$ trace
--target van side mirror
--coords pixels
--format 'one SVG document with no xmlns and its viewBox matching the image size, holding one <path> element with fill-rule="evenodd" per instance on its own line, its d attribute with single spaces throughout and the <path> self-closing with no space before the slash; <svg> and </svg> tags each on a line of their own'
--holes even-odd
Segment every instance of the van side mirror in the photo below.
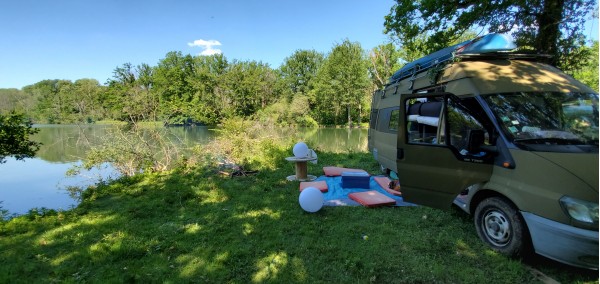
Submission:
<svg viewBox="0 0 600 284">
<path fill-rule="evenodd" d="M 483 130 L 478 129 L 474 129 L 469 131 L 468 136 L 467 147 L 467 151 L 470 153 L 477 153 L 481 152 L 481 147 L 484 143 L 485 139 L 484 134 L 485 134 Z"/>
</svg>

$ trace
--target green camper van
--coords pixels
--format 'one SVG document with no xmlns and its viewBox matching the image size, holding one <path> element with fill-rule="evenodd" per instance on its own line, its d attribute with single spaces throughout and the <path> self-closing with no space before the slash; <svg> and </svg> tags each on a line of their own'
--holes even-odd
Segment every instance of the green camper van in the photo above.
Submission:
<svg viewBox="0 0 600 284">
<path fill-rule="evenodd" d="M 516 47 L 509 37 L 499 34 L 491 34 L 441 50 L 408 64 L 393 75 L 386 86 L 373 94 L 368 143 L 370 150 L 384 172 L 397 174 L 405 201 L 438 208 L 449 208 L 453 204 L 472 215 L 478 235 L 495 250 L 510 256 L 517 256 L 529 251 L 578 267 L 598 270 L 598 192 L 599 184 L 598 123 L 598 93 L 553 66 L 543 63 L 543 56 L 514 52 Z"/>
</svg>

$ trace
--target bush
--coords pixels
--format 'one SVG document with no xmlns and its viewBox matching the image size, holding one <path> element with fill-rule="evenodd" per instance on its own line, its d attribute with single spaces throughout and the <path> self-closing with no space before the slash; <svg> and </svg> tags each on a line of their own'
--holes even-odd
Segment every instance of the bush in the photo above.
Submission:
<svg viewBox="0 0 600 284">
<path fill-rule="evenodd" d="M 229 165 L 234 166 L 247 166 L 260 169 L 273 167 L 279 158 L 280 153 L 283 153 L 284 149 L 288 148 L 292 140 L 286 141 L 286 138 L 279 134 L 277 129 L 271 125 L 266 125 L 256 121 L 246 121 L 239 117 L 234 117 L 223 121 L 221 128 L 217 130 L 220 136 L 201 149 L 200 156 L 211 162 L 215 166 Z"/>
<path fill-rule="evenodd" d="M 116 128 L 103 137 L 101 145 L 93 147 L 89 150 L 81 166 L 70 170 L 70 174 L 77 174 L 80 169 L 89 169 L 109 163 L 123 176 L 132 176 L 142 172 L 160 172 L 174 169 L 191 170 L 202 168 L 206 168 L 210 170 L 226 168 L 240 169 L 246 167 L 257 170 L 264 169 L 272 169 L 283 161 L 295 138 L 292 135 L 281 133 L 282 129 L 271 124 L 267 124 L 256 121 L 249 121 L 239 117 L 225 119 L 221 127 L 214 130 L 219 134 L 215 139 L 204 145 L 198 145 L 190 149 L 183 148 L 183 143 L 179 143 L 166 127 L 142 128 L 135 124 Z M 305 123 L 310 124 L 315 122 L 310 118 L 306 118 Z"/>
<path fill-rule="evenodd" d="M 308 115 L 304 115 L 295 118 L 296 124 L 301 127 L 317 128 L 319 126 L 318 125 L 317 121 L 312 118 L 312 117 Z"/>
<path fill-rule="evenodd" d="M 317 127 L 319 126 L 316 120 L 310 115 L 309 110 L 310 109 L 307 96 L 297 94 L 289 104 L 285 99 L 266 107 L 264 110 L 260 110 L 255 116 L 255 120 L 264 125 L 273 125 L 285 127 L 289 126 L 306 127 Z"/>
<path fill-rule="evenodd" d="M 181 158 L 182 148 L 167 128 L 161 127 L 141 127 L 136 124 L 130 124 L 128 125 L 115 128 L 102 138 L 102 142 L 100 146 L 93 147 L 88 151 L 81 167 L 89 170 L 93 167 L 99 167 L 108 162 L 121 174 L 127 176 L 131 176 L 144 171 L 158 172 L 173 169 Z M 76 173 L 77 169 L 70 172 Z"/>
</svg>

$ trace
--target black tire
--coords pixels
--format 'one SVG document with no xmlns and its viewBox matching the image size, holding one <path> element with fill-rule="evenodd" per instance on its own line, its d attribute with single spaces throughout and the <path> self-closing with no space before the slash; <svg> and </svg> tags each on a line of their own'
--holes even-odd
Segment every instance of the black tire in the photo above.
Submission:
<svg viewBox="0 0 600 284">
<path fill-rule="evenodd" d="M 496 251 L 508 256 L 513 257 L 523 256 L 528 251 L 529 239 L 528 231 L 525 222 L 518 211 L 513 204 L 504 198 L 500 197 L 491 197 L 484 200 L 477 205 L 474 217 L 475 226 L 479 237 Z"/>
</svg>

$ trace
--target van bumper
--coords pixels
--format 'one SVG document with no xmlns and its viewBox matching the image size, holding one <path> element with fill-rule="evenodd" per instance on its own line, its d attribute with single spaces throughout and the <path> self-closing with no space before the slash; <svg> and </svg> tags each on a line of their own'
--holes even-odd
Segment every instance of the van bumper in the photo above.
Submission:
<svg viewBox="0 0 600 284">
<path fill-rule="evenodd" d="M 599 249 L 599 235 L 598 231 L 592 231 L 574 227 L 560 223 L 526 212 L 521 212 L 527 224 L 531 236 L 534 249 L 536 253 L 563 263 L 578 267 L 597 270 L 599 261 L 598 253 Z"/>
</svg>

